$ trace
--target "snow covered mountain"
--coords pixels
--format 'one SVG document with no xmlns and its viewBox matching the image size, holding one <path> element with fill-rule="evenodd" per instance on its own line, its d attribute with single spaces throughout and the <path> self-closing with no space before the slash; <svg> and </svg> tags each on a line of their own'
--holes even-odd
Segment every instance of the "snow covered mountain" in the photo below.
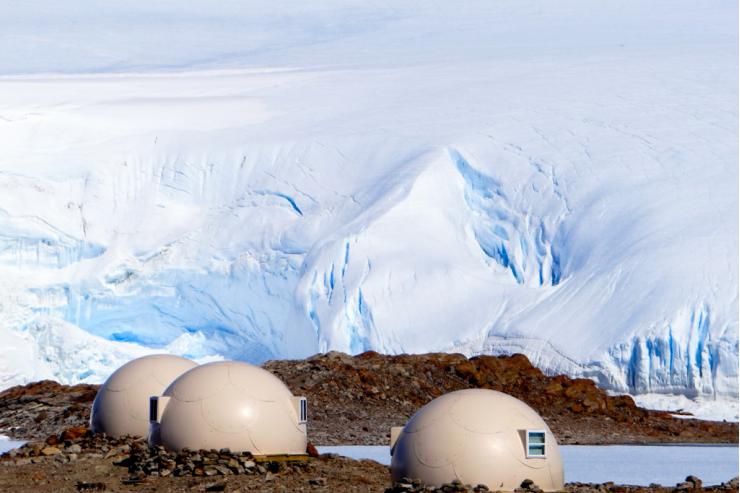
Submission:
<svg viewBox="0 0 740 493">
<path fill-rule="evenodd" d="M 253 361 L 304 356 L 320 351 L 526 353 L 542 370 L 594 378 L 604 387 L 673 405 L 706 403 L 705 416 L 738 418 L 738 115 L 737 2 L 716 1 L 524 2 L 315 2 L 310 5 L 176 2 L 101 3 L 76 0 L 69 2 L 12 2 L 0 7 L 0 387 L 49 376 L 65 382 L 99 380 L 128 357 L 163 350 L 207 360 L 222 357 Z"/>
</svg>

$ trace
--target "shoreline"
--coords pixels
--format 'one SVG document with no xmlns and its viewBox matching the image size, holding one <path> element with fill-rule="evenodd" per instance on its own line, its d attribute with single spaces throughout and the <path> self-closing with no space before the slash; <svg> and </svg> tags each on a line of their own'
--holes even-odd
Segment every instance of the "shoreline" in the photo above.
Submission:
<svg viewBox="0 0 740 493">
<path fill-rule="evenodd" d="M 59 437 L 49 436 L 45 442 L 32 442 L 21 448 L 0 456 L 0 491 L 49 493 L 56 492 L 97 491 L 122 492 L 142 491 L 151 492 L 164 490 L 174 492 L 211 491 L 241 492 L 246 491 L 272 492 L 277 491 L 411 493 L 487 492 L 489 488 L 455 483 L 429 488 L 416 481 L 405 480 L 392 484 L 389 467 L 370 459 L 354 459 L 333 453 L 315 454 L 301 461 L 289 462 L 252 461 L 251 455 L 221 451 L 195 451 L 176 454 L 150 447 L 141 439 L 128 438 L 114 439 L 82 428 L 63 431 Z M 598 482 L 568 481 L 561 491 L 569 493 L 735 493 L 739 490 L 737 477 L 706 485 L 695 475 L 687 475 L 685 480 L 672 485 L 652 483 L 647 486 L 630 482 L 602 481 Z M 515 490 L 520 493 L 541 493 L 535 484 Z M 195 463 L 183 470 L 191 460 Z"/>
</svg>

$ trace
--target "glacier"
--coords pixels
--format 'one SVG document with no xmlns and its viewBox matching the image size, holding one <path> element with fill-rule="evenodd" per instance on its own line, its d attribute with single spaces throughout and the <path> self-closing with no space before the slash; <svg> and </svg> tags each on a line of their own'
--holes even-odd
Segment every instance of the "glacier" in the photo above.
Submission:
<svg viewBox="0 0 740 493">
<path fill-rule="evenodd" d="M 178 3 L 169 1 L 103 5 L 85 0 L 0 5 L 0 388 L 45 377 L 68 383 L 99 381 L 126 359 L 161 350 L 205 361 L 229 357 L 258 363 L 272 358 L 296 358 L 327 350 L 401 352 L 454 351 L 470 355 L 524 353 L 545 372 L 592 378 L 611 392 L 633 394 L 640 403 L 688 408 L 705 417 L 738 419 L 738 117 L 737 3 L 721 1 L 589 2 L 585 0 L 469 2 L 462 6 L 421 2 L 319 2 L 301 6 L 271 2 Z"/>
</svg>

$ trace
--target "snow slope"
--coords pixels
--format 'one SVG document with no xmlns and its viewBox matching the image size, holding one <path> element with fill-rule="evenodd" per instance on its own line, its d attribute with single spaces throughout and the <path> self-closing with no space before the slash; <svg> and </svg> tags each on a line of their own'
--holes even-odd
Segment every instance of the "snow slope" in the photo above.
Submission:
<svg viewBox="0 0 740 493">
<path fill-rule="evenodd" d="M 157 349 L 197 358 L 227 357 L 252 361 L 303 356 L 324 350 L 401 352 L 458 351 L 470 354 L 524 352 L 544 371 L 591 377 L 612 391 L 695 399 L 706 416 L 738 418 L 738 88 L 737 3 L 721 1 L 527 2 L 316 2 L 306 5 L 264 3 L 101 3 L 9 2 L 0 11 L 0 387 L 48 376 L 65 381 L 98 380 L 123 360 Z"/>
</svg>

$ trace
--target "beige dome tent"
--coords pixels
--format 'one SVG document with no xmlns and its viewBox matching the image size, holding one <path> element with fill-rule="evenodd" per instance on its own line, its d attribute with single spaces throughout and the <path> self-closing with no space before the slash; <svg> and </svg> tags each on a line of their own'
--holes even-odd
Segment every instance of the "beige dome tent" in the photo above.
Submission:
<svg viewBox="0 0 740 493">
<path fill-rule="evenodd" d="M 171 384 L 162 395 L 151 399 L 149 443 L 153 445 L 162 445 L 169 450 L 194 449 L 216 449 L 227 448 L 233 451 L 247 451 L 257 456 L 304 454 L 307 446 L 306 427 L 307 410 L 305 397 L 294 397 L 282 381 L 264 369 L 241 362 L 226 361 L 206 364 L 186 372 Z"/>
<path fill-rule="evenodd" d="M 545 491 L 557 491 L 563 489 L 563 466 L 557 443 L 549 428 L 539 415 L 522 401 L 500 392 L 482 389 L 469 389 L 450 393 L 437 398 L 419 410 L 403 428 L 393 428 L 391 435 L 391 473 L 395 482 L 405 477 L 420 480 L 429 485 L 439 486 L 457 479 L 466 484 L 485 484 L 493 491 L 511 491 L 520 486 L 523 480 L 530 479 Z"/>
<path fill-rule="evenodd" d="M 129 435 L 146 438 L 149 427 L 149 396 L 161 394 L 169 384 L 184 372 L 196 366 L 195 362 L 176 356 L 163 354 L 142 357 L 128 362 L 115 371 L 100 388 L 93 403 L 91 413 L 90 426 L 93 432 L 101 432 L 114 437 Z"/>
</svg>

